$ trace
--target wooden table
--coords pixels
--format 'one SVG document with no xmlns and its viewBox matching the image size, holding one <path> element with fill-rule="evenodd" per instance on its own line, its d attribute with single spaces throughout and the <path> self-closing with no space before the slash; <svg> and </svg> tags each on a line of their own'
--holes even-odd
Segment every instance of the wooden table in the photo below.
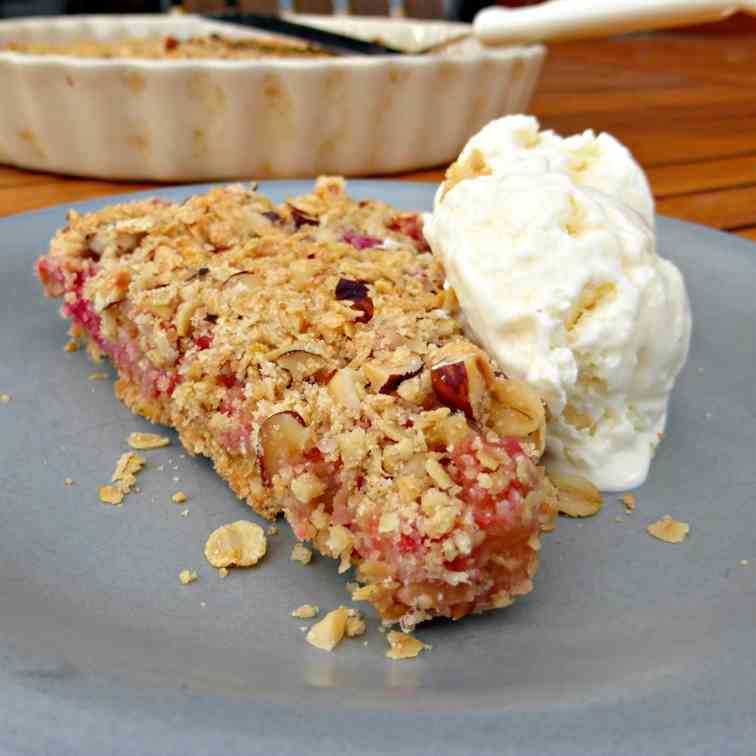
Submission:
<svg viewBox="0 0 756 756">
<path fill-rule="evenodd" d="M 667 33 L 551 46 L 545 69 L 530 110 L 541 119 L 542 125 L 566 134 L 589 128 L 609 131 L 629 146 L 648 173 L 660 213 L 719 228 L 756 240 L 756 34 Z M 155 184 L 118 183 L 70 178 L 0 167 L 0 216 L 59 203 L 67 203 L 102 195 L 149 188 Z M 401 179 L 438 181 L 442 168 L 402 175 Z"/>
</svg>

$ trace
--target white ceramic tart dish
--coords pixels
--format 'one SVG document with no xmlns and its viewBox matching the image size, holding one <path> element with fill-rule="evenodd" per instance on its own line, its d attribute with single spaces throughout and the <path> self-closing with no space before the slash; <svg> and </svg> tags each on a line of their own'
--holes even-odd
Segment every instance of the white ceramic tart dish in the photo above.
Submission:
<svg viewBox="0 0 756 756">
<path fill-rule="evenodd" d="M 95 177 L 176 181 L 210 179 L 289 177 L 333 173 L 348 175 L 399 172 L 453 161 L 468 138 L 494 117 L 525 110 L 536 83 L 545 52 L 541 45 L 488 49 L 469 39 L 449 46 L 442 54 L 301 59 L 195 60 L 94 59 L 22 53 L 0 49 L 0 162 L 32 169 Z M 194 16 L 83 16 L 0 21 L 0 48 L 12 42 L 72 42 L 82 39 L 102 40 L 170 34 L 178 39 L 218 32 L 233 38 L 254 33 Z M 347 17 L 320 18 L 317 25 L 367 38 L 379 37 L 387 44 L 425 46 L 457 37 L 468 26 L 453 23 Z"/>
</svg>

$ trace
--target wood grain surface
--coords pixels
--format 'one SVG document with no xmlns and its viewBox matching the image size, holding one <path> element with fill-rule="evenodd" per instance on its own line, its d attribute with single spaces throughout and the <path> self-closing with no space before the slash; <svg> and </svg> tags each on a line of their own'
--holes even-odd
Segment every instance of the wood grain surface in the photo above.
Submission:
<svg viewBox="0 0 756 756">
<path fill-rule="evenodd" d="M 567 134 L 589 128 L 611 132 L 632 150 L 647 172 L 661 213 L 732 232 L 756 240 L 756 33 L 714 34 L 679 32 L 550 45 L 547 62 L 530 110 L 541 119 L 542 126 Z M 36 173 L 0 166 L 0 216 L 56 204 L 157 186 L 153 184 L 96 181 Z M 399 179 L 437 181 L 443 174 L 443 167 L 399 175 Z"/>
</svg>

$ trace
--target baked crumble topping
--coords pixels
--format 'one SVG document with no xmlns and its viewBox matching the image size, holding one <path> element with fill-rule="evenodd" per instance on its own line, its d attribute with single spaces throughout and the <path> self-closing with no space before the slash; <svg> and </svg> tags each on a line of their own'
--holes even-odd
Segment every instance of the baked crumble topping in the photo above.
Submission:
<svg viewBox="0 0 756 756">
<path fill-rule="evenodd" d="M 178 204 L 154 199 L 111 207 L 84 216 L 72 211 L 36 268 L 49 295 L 63 297 L 63 311 L 94 357 L 109 356 L 118 371 L 116 393 L 135 413 L 175 428 L 187 450 L 211 457 L 218 473 L 259 513 L 271 519 L 283 511 L 298 537 L 339 562 L 340 572 L 355 565 L 360 585 L 352 597 L 372 602 L 386 622 L 400 622 L 405 629 L 436 615 L 453 618 L 507 605 L 530 590 L 538 565 L 541 531 L 552 526 L 556 494 L 538 461 L 544 447 L 545 412 L 540 398 L 527 384 L 506 378 L 480 349 L 463 336 L 454 295 L 444 288 L 444 271 L 423 240 L 421 217 L 375 201 L 350 199 L 340 178 L 319 178 L 313 193 L 278 204 L 242 185 L 216 189 Z M 217 567 L 233 564 L 246 547 L 243 533 L 213 533 L 208 560 Z M 595 494 L 578 487 L 578 493 L 596 510 Z M 252 542 L 264 554 L 262 528 Z"/>
</svg>

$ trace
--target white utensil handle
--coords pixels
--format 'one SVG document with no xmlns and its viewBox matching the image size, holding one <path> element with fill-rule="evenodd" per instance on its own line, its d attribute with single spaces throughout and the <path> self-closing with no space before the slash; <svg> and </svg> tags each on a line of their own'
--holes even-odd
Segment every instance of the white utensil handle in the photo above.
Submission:
<svg viewBox="0 0 756 756">
<path fill-rule="evenodd" d="M 474 21 L 474 33 L 483 43 L 493 45 L 520 42 L 575 39 L 605 36 L 625 32 L 651 30 L 720 20 L 740 11 L 756 15 L 756 0 L 551 0 L 540 5 L 517 9 L 490 7 L 479 12 Z"/>
</svg>

